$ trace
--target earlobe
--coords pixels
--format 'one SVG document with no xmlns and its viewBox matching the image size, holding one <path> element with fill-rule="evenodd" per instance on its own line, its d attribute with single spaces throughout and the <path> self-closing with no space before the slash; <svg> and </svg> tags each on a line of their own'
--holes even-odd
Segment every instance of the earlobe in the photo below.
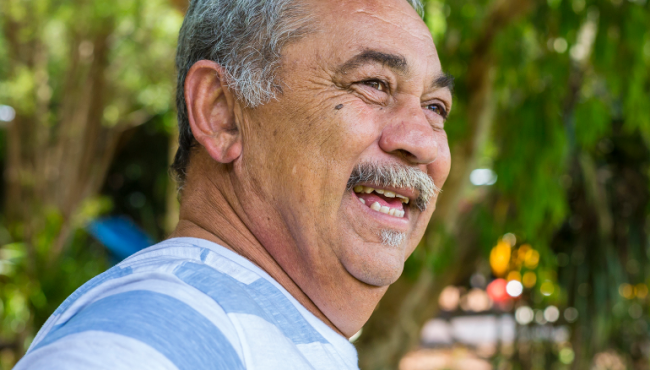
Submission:
<svg viewBox="0 0 650 370">
<path fill-rule="evenodd" d="M 185 81 L 185 98 L 190 126 L 195 139 L 202 145 L 213 159 L 220 163 L 231 163 L 241 155 L 242 148 L 241 141 L 241 131 L 236 121 L 234 111 L 235 99 L 225 80 L 225 72 L 219 64 L 206 60 L 201 60 L 193 65 L 188 72 Z"/>
</svg>

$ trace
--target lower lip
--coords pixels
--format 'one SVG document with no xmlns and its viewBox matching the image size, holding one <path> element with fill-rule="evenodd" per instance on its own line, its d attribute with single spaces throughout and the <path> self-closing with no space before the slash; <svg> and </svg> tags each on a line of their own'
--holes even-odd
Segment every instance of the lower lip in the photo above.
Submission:
<svg viewBox="0 0 650 370">
<path fill-rule="evenodd" d="M 350 191 L 352 198 L 353 203 L 356 203 L 357 206 L 361 208 L 370 216 L 376 218 L 380 222 L 386 224 L 391 227 L 395 229 L 399 229 L 404 228 L 409 224 L 409 209 L 407 206 L 403 208 L 405 213 L 404 217 L 400 218 L 386 214 L 373 210 L 366 205 L 360 202 L 360 198 L 352 191 Z"/>
</svg>

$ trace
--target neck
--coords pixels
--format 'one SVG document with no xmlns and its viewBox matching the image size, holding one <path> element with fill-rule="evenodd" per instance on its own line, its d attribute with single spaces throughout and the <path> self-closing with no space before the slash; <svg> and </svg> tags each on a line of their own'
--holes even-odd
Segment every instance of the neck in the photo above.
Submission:
<svg viewBox="0 0 650 370">
<path fill-rule="evenodd" d="M 214 177 L 204 175 L 198 176 L 192 176 L 189 172 L 187 184 L 183 191 L 183 196 L 181 204 L 179 222 L 175 230 L 169 237 L 193 237 L 211 241 L 231 250 L 249 260 L 266 272 L 288 291 L 293 297 L 309 311 L 339 334 L 344 335 L 327 317 L 283 269 L 252 233 L 246 225 L 245 215 L 236 202 L 229 202 L 228 199 L 236 199 L 230 191 L 223 191 L 229 187 L 215 186 Z"/>
</svg>

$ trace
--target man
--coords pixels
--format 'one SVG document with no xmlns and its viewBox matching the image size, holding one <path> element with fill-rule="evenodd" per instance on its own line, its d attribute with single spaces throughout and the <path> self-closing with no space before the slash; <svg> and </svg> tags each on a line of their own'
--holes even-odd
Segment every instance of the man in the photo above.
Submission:
<svg viewBox="0 0 650 370">
<path fill-rule="evenodd" d="M 449 173 L 450 159 L 444 124 L 451 107 L 450 78 L 443 74 L 430 33 L 412 6 L 417 0 L 359 0 L 332 1 L 280 0 L 193 0 L 180 33 L 177 61 L 179 72 L 178 98 L 180 145 L 174 165 L 181 187 L 180 223 L 170 239 L 133 256 L 83 286 L 62 304 L 40 331 L 18 369 L 46 368 L 51 369 L 101 368 L 114 369 L 353 369 L 358 367 L 355 348 L 346 340 L 362 328 L 389 285 L 399 278 L 405 261 L 422 237 L 435 206 L 437 192 Z"/>
</svg>

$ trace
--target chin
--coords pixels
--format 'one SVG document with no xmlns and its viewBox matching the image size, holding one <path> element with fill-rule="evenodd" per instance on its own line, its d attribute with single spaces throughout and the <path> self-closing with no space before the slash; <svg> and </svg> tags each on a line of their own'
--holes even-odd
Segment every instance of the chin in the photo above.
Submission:
<svg viewBox="0 0 650 370">
<path fill-rule="evenodd" d="M 402 248 L 387 247 L 382 245 L 380 250 L 367 251 L 370 253 L 362 253 L 365 251 L 359 251 L 345 255 L 341 262 L 350 275 L 362 282 L 369 285 L 379 287 L 385 287 L 394 283 L 402 274 L 404 267 L 405 256 Z M 389 252 L 388 248 L 392 249 Z"/>
</svg>

